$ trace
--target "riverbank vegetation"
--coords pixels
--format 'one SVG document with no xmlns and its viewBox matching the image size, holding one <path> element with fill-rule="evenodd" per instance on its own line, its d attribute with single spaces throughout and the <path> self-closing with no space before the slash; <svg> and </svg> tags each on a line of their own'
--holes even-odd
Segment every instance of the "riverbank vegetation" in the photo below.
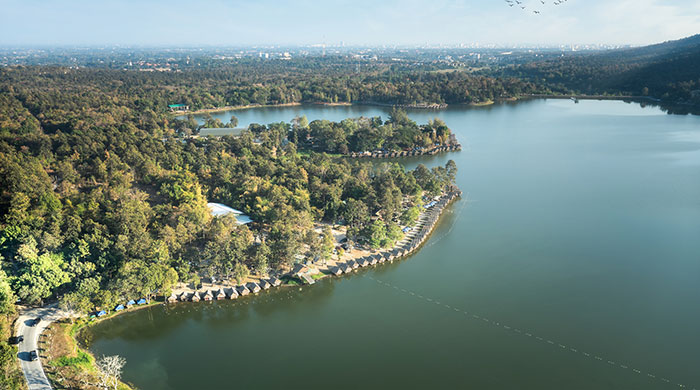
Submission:
<svg viewBox="0 0 700 390">
<path fill-rule="evenodd" d="M 66 319 L 61 321 L 52 323 L 46 331 L 47 343 L 44 351 L 45 359 L 44 369 L 49 379 L 56 388 L 77 389 L 98 389 L 105 388 L 107 383 L 113 388 L 124 390 L 130 390 L 129 386 L 119 381 L 114 382 L 114 377 L 100 369 L 100 362 L 102 358 L 97 359 L 78 345 L 76 338 L 81 330 L 90 324 L 83 319 L 73 322 Z"/>
<path fill-rule="evenodd" d="M 1 69 L 0 95 L 13 106 L 0 112 L 0 242 L 1 265 L 13 293 L 26 305 L 58 298 L 64 308 L 84 312 L 107 309 L 134 298 L 168 294 L 178 281 L 197 282 L 201 276 L 244 278 L 249 273 L 283 269 L 296 262 L 299 254 L 324 257 L 331 250 L 325 233 L 310 233 L 321 224 L 346 224 L 350 240 L 367 240 L 372 247 L 389 245 L 398 238 L 398 226 L 407 209 L 421 204 L 423 196 L 435 196 L 454 181 L 454 163 L 430 170 L 423 166 L 408 172 L 397 164 L 377 164 L 335 158 L 312 151 L 303 156 L 285 124 L 262 125 L 238 137 L 180 138 L 168 111 L 155 108 L 171 93 L 157 74 L 136 76 L 111 71 L 48 69 Z M 219 202 L 244 211 L 255 223 L 239 226 L 233 217 L 212 218 L 206 202 Z M 440 142 L 448 130 L 437 122 L 433 131 L 419 142 Z M 374 142 L 401 142 L 387 133 L 376 136 Z M 376 126 L 385 130 L 399 127 L 399 115 L 389 123 Z M 424 130 L 403 119 L 403 124 L 422 135 Z"/>
</svg>

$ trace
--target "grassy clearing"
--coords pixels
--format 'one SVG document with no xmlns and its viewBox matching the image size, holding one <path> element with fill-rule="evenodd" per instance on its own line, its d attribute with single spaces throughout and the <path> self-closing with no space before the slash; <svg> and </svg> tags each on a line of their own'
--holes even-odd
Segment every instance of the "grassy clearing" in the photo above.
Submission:
<svg viewBox="0 0 700 390">
<path fill-rule="evenodd" d="M 77 356 L 62 356 L 56 359 L 49 363 L 58 367 L 63 367 L 72 366 L 79 367 L 91 365 L 93 362 L 93 358 L 88 354 L 80 350 L 77 352 Z"/>
</svg>

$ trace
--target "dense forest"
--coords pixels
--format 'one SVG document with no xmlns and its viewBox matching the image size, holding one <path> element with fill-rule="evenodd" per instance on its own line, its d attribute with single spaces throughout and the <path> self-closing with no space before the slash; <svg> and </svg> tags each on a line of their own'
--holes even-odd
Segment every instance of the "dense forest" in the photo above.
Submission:
<svg viewBox="0 0 700 390">
<path fill-rule="evenodd" d="M 83 312 L 110 307 L 129 298 L 166 294 L 179 281 L 198 283 L 199 277 L 237 278 L 287 267 L 301 254 L 314 258 L 329 255 L 327 230 L 317 233 L 318 224 L 345 224 L 350 239 L 372 247 L 389 246 L 403 235 L 399 226 L 415 220 L 424 195 L 436 195 L 455 181 L 455 162 L 431 170 L 421 165 L 409 172 L 397 164 L 374 164 L 336 158 L 323 153 L 298 153 L 296 143 L 302 134 L 321 134 L 327 122 L 261 125 L 239 137 L 180 138 L 166 103 L 187 97 L 213 103 L 231 104 L 222 97 L 231 92 L 223 80 L 205 79 L 220 96 L 202 86 L 192 91 L 177 82 L 196 80 L 193 75 L 162 79 L 160 74 L 139 74 L 105 70 L 72 70 L 60 68 L 16 68 L 0 70 L 0 281 L 0 315 L 4 320 L 13 313 L 15 301 L 29 305 L 56 299 L 64 307 Z M 3 322 L 0 349 L 4 388 L 22 381 L 12 370 L 15 352 L 7 343 L 8 324 Z M 245 211 L 255 222 L 239 226 L 233 217 L 212 218 L 206 202 L 220 202 Z M 388 123 L 377 124 L 379 129 L 399 129 L 399 123 L 423 133 L 398 110 Z M 389 133 L 379 133 L 372 142 L 401 142 Z M 432 124 L 441 138 L 448 131 L 444 125 Z M 423 142 L 436 142 L 431 133 Z M 341 123 L 360 123 L 356 119 Z"/>
<path fill-rule="evenodd" d="M 503 69 L 498 74 L 531 81 L 541 85 L 546 85 L 550 90 L 567 93 L 599 94 L 637 96 L 646 96 L 667 102 L 700 105 L 700 34 L 685 39 L 632 49 L 615 50 L 591 54 L 582 54 L 532 62 Z"/>
<path fill-rule="evenodd" d="M 182 72 L 141 72 L 92 68 L 75 69 L 60 67 L 10 67 L 0 69 L 0 77 L 6 91 L 17 98 L 34 114 L 39 115 L 34 100 L 46 97 L 36 95 L 57 88 L 72 90 L 78 94 L 91 94 L 97 99 L 119 99 L 119 103 L 144 112 L 151 111 L 158 112 L 166 110 L 169 104 L 180 103 L 188 105 L 191 109 L 304 102 L 311 103 L 368 102 L 388 104 L 405 104 L 478 103 L 493 100 L 516 97 L 522 94 L 540 92 L 533 84 L 512 78 L 497 78 L 485 76 L 475 76 L 462 72 L 394 72 L 390 68 L 369 72 L 353 73 L 319 72 L 302 68 L 272 68 L 261 67 L 237 66 L 207 69 L 195 69 Z M 27 85 L 42 86 L 41 91 L 24 89 Z M 92 104 L 104 103 L 99 100 Z"/>
</svg>

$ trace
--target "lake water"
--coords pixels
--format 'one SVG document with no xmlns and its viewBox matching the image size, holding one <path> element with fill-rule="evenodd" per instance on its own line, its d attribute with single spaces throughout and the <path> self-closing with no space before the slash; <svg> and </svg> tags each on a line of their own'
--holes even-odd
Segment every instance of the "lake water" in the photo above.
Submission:
<svg viewBox="0 0 700 390">
<path fill-rule="evenodd" d="M 657 108 L 612 101 L 537 100 L 478 108 L 453 108 L 441 111 L 409 111 L 409 115 L 420 123 L 437 116 L 445 120 L 465 147 L 461 152 L 402 161 L 412 168 L 419 161 L 431 166 L 454 159 L 459 166 L 458 183 L 466 196 L 451 206 L 425 247 L 410 258 L 304 288 L 282 289 L 235 301 L 159 306 L 122 315 L 92 328 L 90 349 L 96 354 L 120 354 L 128 359 L 123 378 L 143 389 L 286 388 L 326 389 L 387 388 L 554 389 L 657 389 L 700 386 L 700 168 L 700 117 L 666 115 Z M 287 121 L 304 112 L 310 120 L 321 118 L 339 120 L 349 116 L 388 116 L 388 108 L 358 106 L 346 107 L 301 106 L 234 111 L 241 124 Z M 227 122 L 232 113 L 214 114 Z"/>
</svg>

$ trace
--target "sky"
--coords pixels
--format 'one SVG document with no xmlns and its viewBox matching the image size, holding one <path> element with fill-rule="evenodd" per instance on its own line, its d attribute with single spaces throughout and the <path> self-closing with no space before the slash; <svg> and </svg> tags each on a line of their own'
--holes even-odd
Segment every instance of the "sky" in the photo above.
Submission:
<svg viewBox="0 0 700 390">
<path fill-rule="evenodd" d="M 518 5 L 511 7 L 503 0 L 255 0 L 250 1 L 198 0 L 0 0 L 0 46 L 39 45 L 43 46 L 64 45 L 207 46 L 341 44 L 350 45 L 454 45 L 475 43 L 505 45 L 545 45 L 598 43 L 643 45 L 681 38 L 700 33 L 700 0 L 568 0 L 557 6 L 550 0 L 523 0 L 524 10 Z"/>
</svg>

